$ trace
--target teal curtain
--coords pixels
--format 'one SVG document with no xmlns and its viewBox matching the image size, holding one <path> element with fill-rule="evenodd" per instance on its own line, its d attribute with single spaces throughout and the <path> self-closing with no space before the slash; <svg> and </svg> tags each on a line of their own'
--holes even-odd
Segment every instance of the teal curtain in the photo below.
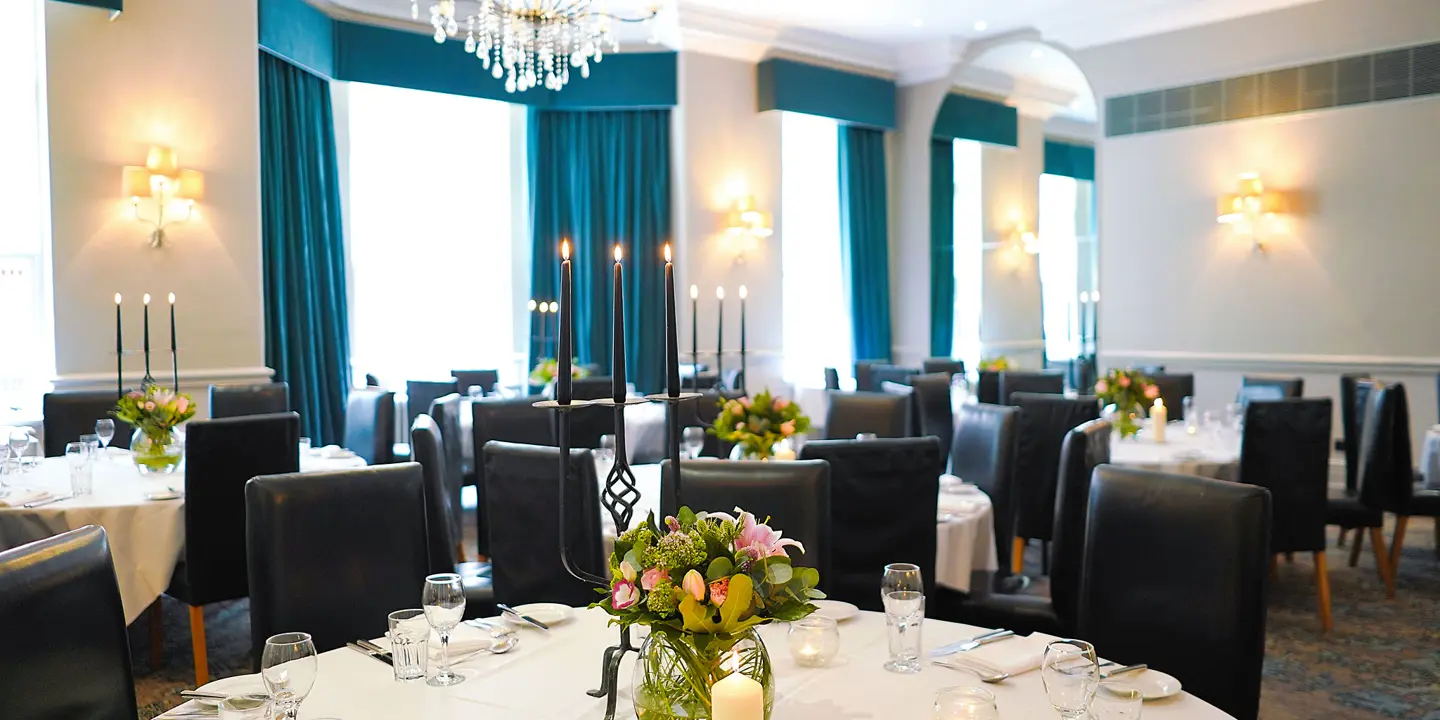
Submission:
<svg viewBox="0 0 1440 720">
<path fill-rule="evenodd" d="M 559 245 L 563 237 L 572 242 L 575 349 L 580 362 L 597 364 L 610 373 L 612 330 L 614 245 L 623 245 L 626 362 L 628 379 L 642 392 L 658 392 L 663 384 L 664 312 L 662 247 L 671 237 L 670 111 L 666 109 L 611 111 L 562 111 L 531 109 L 528 153 L 532 228 L 532 296 L 539 298 L 559 298 Z M 541 357 L 538 342 L 532 340 L 530 351 L 532 365 Z M 541 329 L 535 324 L 530 334 L 538 338 Z"/>
<path fill-rule="evenodd" d="M 854 357 L 856 361 L 888 361 L 891 356 L 891 332 L 888 254 L 887 182 L 883 131 L 867 127 L 845 126 L 840 130 L 838 148 L 842 261 L 849 288 L 851 308 Z"/>
<path fill-rule="evenodd" d="M 320 444 L 341 442 L 350 377 L 350 357 L 340 196 L 329 82 L 268 53 L 260 52 L 260 89 L 262 237 L 266 363 L 275 371 L 275 380 L 289 383 L 291 407 L 300 414 L 302 432 Z"/>
<path fill-rule="evenodd" d="M 953 141 L 935 137 L 931 142 L 930 163 L 930 346 L 929 354 L 933 357 L 951 357 L 953 344 L 955 287 L 954 262 L 954 158 Z"/>
</svg>

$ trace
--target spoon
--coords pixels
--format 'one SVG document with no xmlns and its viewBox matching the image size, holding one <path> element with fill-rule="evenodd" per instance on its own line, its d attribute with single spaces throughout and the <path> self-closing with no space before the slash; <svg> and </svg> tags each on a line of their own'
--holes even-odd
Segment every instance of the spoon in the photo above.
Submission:
<svg viewBox="0 0 1440 720">
<path fill-rule="evenodd" d="M 991 684 L 999 683 L 1011 677 L 1008 673 L 998 672 L 962 661 L 956 658 L 941 660 L 933 660 L 934 664 L 940 665 L 951 669 L 967 671 L 976 675 L 982 683 Z"/>
<path fill-rule="evenodd" d="M 515 635 L 511 634 L 496 639 L 488 649 L 488 652 L 495 654 L 503 654 L 508 652 L 518 644 L 519 640 Z"/>
</svg>

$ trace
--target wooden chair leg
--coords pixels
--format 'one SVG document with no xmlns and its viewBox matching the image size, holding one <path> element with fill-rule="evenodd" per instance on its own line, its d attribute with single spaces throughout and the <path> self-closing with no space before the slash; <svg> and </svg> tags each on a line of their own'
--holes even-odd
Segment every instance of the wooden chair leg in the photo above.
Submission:
<svg viewBox="0 0 1440 720">
<path fill-rule="evenodd" d="M 1319 610 L 1319 614 L 1323 630 L 1328 633 L 1333 628 L 1330 587 L 1328 576 L 1327 558 L 1325 551 L 1316 551 L 1314 555 L 1314 559 Z"/>
<path fill-rule="evenodd" d="M 164 634 L 162 597 L 155 600 L 150 607 L 147 614 L 150 633 L 150 643 L 149 660 L 151 671 L 156 671 L 164 666 Z"/>
<path fill-rule="evenodd" d="M 1387 596 L 1390 600 L 1395 598 L 1395 583 L 1393 574 L 1386 555 L 1382 528 L 1370 528 L 1370 538 L 1379 573 L 1387 591 Z"/>
<path fill-rule="evenodd" d="M 1398 573 L 1398 564 L 1403 546 L 1405 532 L 1408 524 L 1408 516 L 1396 516 L 1396 526 L 1389 552 L 1389 564 L 1392 580 Z"/>
<path fill-rule="evenodd" d="M 1362 550 L 1364 534 L 1357 529 L 1353 541 L 1349 557 L 1349 567 L 1353 568 L 1358 566 L 1358 560 Z"/>
<path fill-rule="evenodd" d="M 1346 541 L 1347 528 L 1341 527 L 1338 532 L 1337 547 L 1341 548 L 1345 547 Z M 1358 531 L 1357 534 L 1358 537 Z"/>
<path fill-rule="evenodd" d="M 1024 553 L 1026 545 L 1026 540 L 1022 538 L 1017 537 L 1013 539 L 1011 565 L 1012 574 L 1017 575 L 1023 574 L 1024 557 Z"/>
<path fill-rule="evenodd" d="M 1277 556 L 1272 554 L 1268 559 L 1268 570 L 1269 578 L 1272 583 L 1276 581 L 1277 577 Z"/>
<path fill-rule="evenodd" d="M 203 607 L 189 606 L 189 613 L 190 628 L 192 637 L 192 648 L 194 656 L 194 667 L 197 686 L 203 686 L 209 682 L 208 669 L 203 611 Z"/>
</svg>

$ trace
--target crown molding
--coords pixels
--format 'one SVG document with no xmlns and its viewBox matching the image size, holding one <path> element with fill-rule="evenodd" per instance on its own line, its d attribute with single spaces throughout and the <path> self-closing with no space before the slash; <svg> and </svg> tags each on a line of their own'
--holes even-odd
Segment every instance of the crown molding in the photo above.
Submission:
<svg viewBox="0 0 1440 720">
<path fill-rule="evenodd" d="M 845 66 L 893 77 L 900 70 L 895 50 L 887 46 L 817 31 L 790 27 L 693 6 L 683 6 L 676 10 L 679 40 L 674 49 L 711 54 L 757 62 L 769 55 L 782 54 L 796 55 L 834 62 Z"/>
</svg>

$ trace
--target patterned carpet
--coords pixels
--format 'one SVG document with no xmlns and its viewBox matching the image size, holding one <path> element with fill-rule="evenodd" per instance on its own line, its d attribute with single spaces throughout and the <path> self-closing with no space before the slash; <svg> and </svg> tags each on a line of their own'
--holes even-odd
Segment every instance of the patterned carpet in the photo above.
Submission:
<svg viewBox="0 0 1440 720">
<path fill-rule="evenodd" d="M 1396 601 L 1387 601 L 1367 542 L 1358 567 L 1348 568 L 1349 548 L 1334 548 L 1334 531 L 1328 556 L 1335 627 L 1328 637 L 1321 634 L 1316 613 L 1312 558 L 1298 555 L 1293 564 L 1280 563 L 1271 594 L 1261 720 L 1376 720 L 1383 718 L 1440 720 L 1440 561 L 1435 554 L 1434 526 L 1428 519 L 1411 522 L 1398 578 Z M 130 630 L 141 720 L 146 720 L 179 703 L 178 692 L 192 686 L 193 678 L 187 614 L 182 604 L 165 600 L 166 665 L 156 670 L 149 665 L 149 627 L 143 616 Z M 207 607 L 205 613 L 212 678 L 250 673 L 248 602 L 244 600 Z M 1027 572 L 1039 574 L 1039 550 L 1033 546 L 1027 554 Z"/>
</svg>

